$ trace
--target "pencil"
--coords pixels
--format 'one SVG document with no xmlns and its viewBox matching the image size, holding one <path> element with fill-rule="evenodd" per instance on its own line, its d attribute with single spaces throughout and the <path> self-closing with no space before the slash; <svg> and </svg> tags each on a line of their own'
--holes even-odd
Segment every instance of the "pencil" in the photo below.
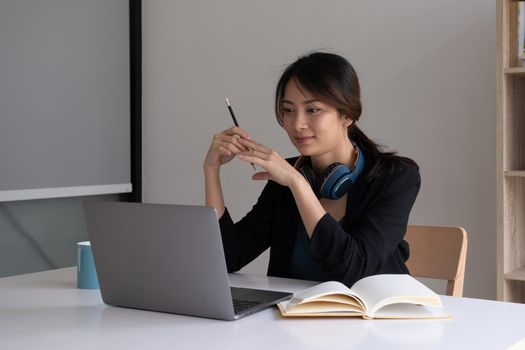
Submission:
<svg viewBox="0 0 525 350">
<path fill-rule="evenodd" d="M 226 101 L 227 107 L 232 118 L 235 126 L 238 127 L 239 127 L 239 125 L 235 116 L 233 110 L 231 106 L 228 98 L 226 98 Z M 254 163 L 250 163 L 255 171 L 256 171 L 256 167 L 255 167 Z"/>
</svg>

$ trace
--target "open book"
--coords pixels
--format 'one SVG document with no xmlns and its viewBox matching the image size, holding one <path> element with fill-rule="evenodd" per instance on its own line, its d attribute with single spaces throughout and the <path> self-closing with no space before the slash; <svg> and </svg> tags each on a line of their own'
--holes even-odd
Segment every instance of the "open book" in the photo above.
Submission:
<svg viewBox="0 0 525 350">
<path fill-rule="evenodd" d="M 383 274 L 366 277 L 358 281 L 350 288 L 339 282 L 324 282 L 295 295 L 292 299 L 278 304 L 279 310 L 283 316 L 355 316 L 367 319 L 386 318 L 412 319 L 417 318 L 452 318 L 449 314 L 445 311 L 437 294 L 409 275 L 403 274 Z"/>
</svg>

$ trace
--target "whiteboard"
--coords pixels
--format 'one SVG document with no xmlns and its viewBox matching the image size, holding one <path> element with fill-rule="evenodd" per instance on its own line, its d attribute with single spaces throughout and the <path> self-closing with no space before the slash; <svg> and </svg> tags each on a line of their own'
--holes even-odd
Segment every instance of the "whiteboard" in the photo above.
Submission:
<svg viewBox="0 0 525 350">
<path fill-rule="evenodd" d="M 0 201 L 61 197 L 113 193 L 131 192 L 130 117 L 130 40 L 128 0 L 2 0 L 0 6 L 0 108 Z"/>
</svg>

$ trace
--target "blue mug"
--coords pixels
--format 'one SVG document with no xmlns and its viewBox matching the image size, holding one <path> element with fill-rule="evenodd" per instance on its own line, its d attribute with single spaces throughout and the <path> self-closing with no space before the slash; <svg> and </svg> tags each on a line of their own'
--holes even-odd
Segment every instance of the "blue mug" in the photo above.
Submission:
<svg viewBox="0 0 525 350">
<path fill-rule="evenodd" d="M 77 287 L 83 289 L 98 289 L 99 285 L 94 261 L 90 243 L 89 241 L 77 242 Z"/>
</svg>

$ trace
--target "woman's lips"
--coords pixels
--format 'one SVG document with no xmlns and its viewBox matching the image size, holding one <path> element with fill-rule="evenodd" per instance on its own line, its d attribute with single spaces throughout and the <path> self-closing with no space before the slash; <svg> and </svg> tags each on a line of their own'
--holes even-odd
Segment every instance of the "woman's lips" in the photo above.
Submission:
<svg viewBox="0 0 525 350">
<path fill-rule="evenodd" d="M 294 138 L 297 144 L 306 144 L 312 141 L 315 138 L 312 136 L 307 137 L 301 136 L 303 137 L 296 137 Z"/>
</svg>

